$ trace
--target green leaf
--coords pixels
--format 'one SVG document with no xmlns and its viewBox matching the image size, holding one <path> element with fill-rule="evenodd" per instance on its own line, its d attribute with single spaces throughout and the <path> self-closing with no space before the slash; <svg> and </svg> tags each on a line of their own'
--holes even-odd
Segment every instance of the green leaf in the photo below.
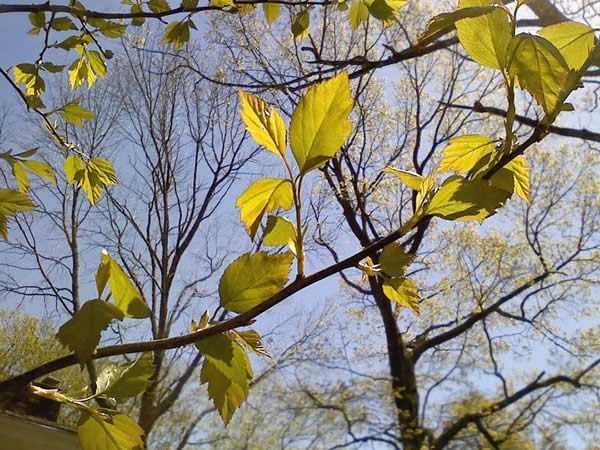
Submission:
<svg viewBox="0 0 600 450">
<path fill-rule="evenodd" d="M 270 26 L 279 18 L 280 14 L 280 5 L 276 3 L 263 3 L 263 12 L 266 20 L 269 26 Z"/>
<path fill-rule="evenodd" d="M 453 171 L 461 173 L 465 173 L 471 171 L 482 157 L 494 151 L 495 141 L 483 135 L 465 135 L 451 139 L 448 146 L 444 149 L 444 153 L 438 167 L 438 171 Z"/>
<path fill-rule="evenodd" d="M 292 183 L 286 179 L 263 178 L 256 181 L 249 186 L 238 198 L 235 205 L 240 209 L 241 220 L 245 225 L 251 239 L 253 239 L 257 231 L 263 216 L 268 212 L 281 208 L 288 211 L 292 206 L 293 202 Z"/>
<path fill-rule="evenodd" d="M 420 313 L 419 302 L 419 298 L 415 284 L 410 280 L 406 278 L 396 278 L 392 279 L 388 279 L 384 280 L 382 288 L 384 293 L 388 299 L 397 303 L 402 306 L 410 309 L 418 316 Z"/>
<path fill-rule="evenodd" d="M 108 370 L 108 382 L 105 384 L 104 389 L 100 389 L 102 377 L 102 372 L 98 378 L 98 390 L 106 396 L 116 399 L 118 402 L 122 402 L 143 392 L 151 383 L 151 378 L 154 374 L 155 368 L 153 361 L 152 353 L 146 352 L 132 364 L 120 368 L 119 366 L 115 376 Z"/>
<path fill-rule="evenodd" d="M 108 276 L 108 283 L 111 290 L 111 294 L 116 306 L 126 317 L 139 318 L 149 317 L 151 313 L 141 294 L 120 266 L 107 252 L 103 250 L 101 256 L 101 265 L 99 270 L 102 270 L 102 266 L 108 266 L 109 275 Z"/>
<path fill-rule="evenodd" d="M 368 20 L 369 14 L 369 10 L 362 0 L 353 0 L 352 4 L 350 7 L 348 15 L 352 30 L 356 30 L 360 25 Z"/>
<path fill-rule="evenodd" d="M 437 15 L 430 20 L 426 31 L 420 35 L 418 39 L 420 42 L 434 38 L 438 35 L 444 34 L 454 27 L 456 22 L 459 20 L 467 18 L 474 18 L 490 12 L 499 7 L 498 5 L 487 5 L 485 6 L 479 6 L 460 8 L 454 11 Z"/>
<path fill-rule="evenodd" d="M 441 217 L 448 220 L 457 220 L 462 221 L 475 220 L 481 222 L 486 218 L 495 213 L 497 209 L 501 207 L 510 195 L 510 193 L 492 186 L 489 181 L 481 179 L 468 180 L 460 176 L 452 176 L 446 179 L 438 191 L 434 194 L 426 208 L 424 213 Z"/>
<path fill-rule="evenodd" d="M 291 149 L 302 174 L 319 167 L 329 160 L 342 146 L 352 130 L 352 123 L 347 119 L 353 107 L 353 101 L 347 73 L 343 73 L 331 79 L 311 87 L 301 99 L 293 113 L 289 127 Z"/>
<path fill-rule="evenodd" d="M 286 142 L 286 128 L 283 119 L 277 110 L 269 106 L 266 102 L 259 98 L 240 90 L 239 93 L 241 101 L 241 117 L 254 140 L 260 145 L 264 146 L 268 150 L 285 158 Z"/>
<path fill-rule="evenodd" d="M 477 17 L 467 18 L 459 20 L 455 23 L 459 40 L 470 57 L 481 65 L 495 69 L 503 70 L 506 66 L 508 46 L 512 37 L 512 31 L 507 12 L 502 7 Z M 458 4 L 462 8 L 490 6 L 494 0 L 461 0 Z"/>
<path fill-rule="evenodd" d="M 47 180 L 56 185 L 56 175 L 52 167 L 48 163 L 41 161 L 31 160 L 27 160 L 23 162 L 26 169 L 39 177 Z"/>
<path fill-rule="evenodd" d="M 41 29 L 45 27 L 45 12 L 41 11 L 36 11 L 38 12 L 33 12 L 29 13 L 28 17 L 31 24 L 36 28 Z"/>
<path fill-rule="evenodd" d="M 388 173 L 394 175 L 404 184 L 413 190 L 418 191 L 423 183 L 424 177 L 418 173 L 410 172 L 407 170 L 395 169 L 389 166 L 383 168 L 383 172 Z"/>
<path fill-rule="evenodd" d="M 106 186 L 116 185 L 118 181 L 112 165 L 109 161 L 103 158 L 91 158 L 87 164 L 78 156 L 74 155 L 70 155 L 65 161 L 64 170 L 67 180 L 70 184 L 74 184 L 78 187 L 82 188 L 87 195 L 89 200 L 92 205 L 96 204 L 100 198 Z"/>
<path fill-rule="evenodd" d="M 170 7 L 167 0 L 149 0 L 146 4 L 151 11 L 155 13 L 159 13 L 167 11 L 171 8 Z"/>
<path fill-rule="evenodd" d="M 371 16 L 381 21 L 386 26 L 393 24 L 398 16 L 398 10 L 408 2 L 404 0 L 364 0 L 364 3 L 368 10 Z"/>
<path fill-rule="evenodd" d="M 72 20 L 68 17 L 54 17 L 50 23 L 51 28 L 57 31 L 77 30 L 77 27 Z"/>
<path fill-rule="evenodd" d="M 307 37 L 310 30 L 310 14 L 308 9 L 293 16 L 291 26 L 292 35 L 300 41 Z"/>
<path fill-rule="evenodd" d="M 144 432 L 140 426 L 128 416 L 121 414 L 112 415 L 98 414 L 91 415 L 87 413 L 82 413 L 82 417 L 77 428 L 82 450 L 136 450 L 144 448 L 143 438 Z"/>
<path fill-rule="evenodd" d="M 200 376 L 201 383 L 208 383 L 208 394 L 227 426 L 235 411 L 247 397 L 249 390 L 249 383 L 253 376 L 249 360 L 241 346 L 224 334 L 219 334 L 199 341 L 196 345 L 205 357 Z"/>
<path fill-rule="evenodd" d="M 98 18 L 88 18 L 88 23 L 95 27 L 105 36 L 109 38 L 119 38 L 123 36 L 127 28 L 127 25 L 116 22 Z"/>
<path fill-rule="evenodd" d="M 137 27 L 142 26 L 145 22 L 145 17 L 141 16 L 140 17 L 136 17 L 132 18 L 131 23 L 132 26 L 136 26 Z M 130 11 L 133 14 L 138 14 L 142 12 L 142 8 L 139 4 L 135 4 L 131 6 Z"/>
<path fill-rule="evenodd" d="M 182 0 L 181 7 L 185 10 L 190 10 L 194 9 L 198 7 L 199 0 Z"/>
<path fill-rule="evenodd" d="M 568 87 L 569 75 L 569 69 L 565 60 L 556 47 L 544 38 L 527 34 L 518 34 L 511 43 L 511 54 L 508 68 L 510 74 L 518 78 L 519 85 L 533 96 L 546 113 L 554 113 L 560 105 L 562 91 Z"/>
<path fill-rule="evenodd" d="M 264 347 L 260 334 L 254 330 L 248 330 L 246 331 L 231 331 L 234 340 L 235 340 L 245 348 L 252 351 L 258 355 L 270 358 L 272 357 Z"/>
<path fill-rule="evenodd" d="M 63 71 L 66 66 L 64 65 L 57 65 L 49 62 L 45 62 L 38 65 L 42 68 L 47 71 L 51 73 L 59 73 Z"/>
<path fill-rule="evenodd" d="M 593 29 L 586 25 L 578 22 L 568 21 L 551 25 L 541 29 L 538 34 L 553 44 L 560 52 L 564 58 L 569 68 L 577 70 L 582 67 L 589 55 L 594 45 L 594 33 Z"/>
<path fill-rule="evenodd" d="M 0 234 L 6 241 L 8 238 L 8 220 L 7 216 L 13 216 L 20 212 L 28 211 L 34 208 L 35 204 L 22 192 L 11 189 L 0 189 Z"/>
<path fill-rule="evenodd" d="M 513 192 L 528 202 L 530 201 L 530 169 L 528 164 L 523 156 L 518 156 L 496 172 L 491 178 L 490 180 L 493 186 L 508 192 L 513 193 Z"/>
<path fill-rule="evenodd" d="M 290 253 L 276 254 L 269 254 L 265 252 L 258 252 L 253 254 L 247 253 L 234 260 L 225 270 L 219 282 L 220 305 L 226 309 L 238 313 L 243 313 L 258 305 L 280 291 L 286 285 L 294 256 Z"/>
<path fill-rule="evenodd" d="M 61 115 L 64 120 L 77 126 L 82 127 L 84 120 L 90 120 L 95 118 L 94 114 L 89 110 L 79 105 L 80 101 L 79 99 L 76 99 L 64 105 L 59 111 Z"/>
<path fill-rule="evenodd" d="M 295 242 L 297 233 L 295 226 L 290 221 L 283 217 L 275 215 L 272 215 L 268 217 L 263 239 L 263 244 L 267 246 L 278 246 L 287 245 L 290 240 Z"/>
<path fill-rule="evenodd" d="M 189 22 L 186 20 L 179 22 L 172 22 L 166 27 L 161 43 L 165 45 L 172 44 L 175 49 L 179 49 L 189 42 L 190 36 L 190 31 Z"/>
<path fill-rule="evenodd" d="M 100 340 L 101 332 L 107 328 L 111 321 L 116 320 L 123 320 L 124 316 L 122 312 L 112 304 L 99 299 L 86 301 L 78 312 L 69 320 L 60 327 L 56 336 L 61 343 L 75 353 L 82 367 L 88 361 L 95 350 Z"/>
<path fill-rule="evenodd" d="M 381 269 L 384 273 L 386 275 L 390 277 L 399 277 L 403 276 L 414 258 L 414 255 L 405 253 L 401 245 L 396 243 L 393 243 L 385 246 L 379 258 L 379 262 Z"/>
<path fill-rule="evenodd" d="M 20 161 L 16 160 L 11 163 L 12 173 L 16 181 L 18 190 L 21 192 L 26 193 L 30 190 L 30 181 L 26 171 L 24 164 Z"/>
<path fill-rule="evenodd" d="M 45 90 L 45 82 L 39 75 L 39 69 L 36 65 L 30 64 L 20 64 L 15 66 L 13 70 L 16 84 L 24 84 L 26 89 L 26 94 L 30 96 L 40 96 Z"/>
</svg>

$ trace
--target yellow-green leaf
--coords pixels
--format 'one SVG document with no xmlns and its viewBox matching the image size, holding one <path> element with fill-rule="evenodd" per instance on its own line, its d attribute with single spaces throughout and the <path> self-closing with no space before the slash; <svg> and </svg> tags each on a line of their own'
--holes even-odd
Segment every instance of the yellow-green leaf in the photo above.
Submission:
<svg viewBox="0 0 600 450">
<path fill-rule="evenodd" d="M 481 179 L 468 180 L 460 176 L 452 176 L 446 179 L 438 191 L 434 194 L 426 208 L 425 213 L 441 217 L 448 220 L 456 220 L 463 221 L 472 220 L 481 221 L 493 214 L 501 207 L 510 195 L 510 193 L 492 186 L 489 181 Z"/>
<path fill-rule="evenodd" d="M 386 26 L 393 24 L 398 16 L 398 10 L 408 2 L 405 0 L 363 0 L 371 16 L 381 21 Z"/>
<path fill-rule="evenodd" d="M 100 340 L 101 332 L 107 328 L 111 321 L 116 320 L 123 320 L 124 316 L 122 312 L 112 304 L 99 299 L 96 299 L 85 302 L 77 313 L 69 320 L 60 327 L 58 332 L 57 337 L 61 343 L 75 353 L 81 365 L 88 361 L 95 350 Z"/>
<path fill-rule="evenodd" d="M 268 150 L 283 157 L 285 156 L 286 144 L 286 128 L 283 119 L 276 109 L 270 107 L 264 100 L 240 90 L 239 93 L 241 101 L 241 117 L 254 140 L 260 145 L 264 146 Z"/>
<path fill-rule="evenodd" d="M 181 7 L 185 10 L 189 10 L 194 9 L 198 7 L 199 0 L 182 0 Z"/>
<path fill-rule="evenodd" d="M 292 262 L 294 258 L 291 253 L 275 254 L 270 254 L 261 251 L 253 254 L 247 253 L 234 260 L 225 270 L 219 284 L 220 305 L 227 310 L 239 313 L 244 313 L 263 302 L 282 289 L 287 282 Z"/>
<path fill-rule="evenodd" d="M 146 4 L 151 11 L 155 13 L 159 13 L 167 11 L 171 8 L 170 7 L 167 0 L 149 0 Z"/>
<path fill-rule="evenodd" d="M 76 99 L 64 105 L 59 111 L 61 115 L 64 120 L 82 128 L 84 120 L 90 120 L 95 117 L 93 113 L 89 110 L 79 105 L 80 101 L 79 99 Z"/>
<path fill-rule="evenodd" d="M 56 185 L 56 175 L 54 171 L 51 166 L 47 163 L 42 161 L 32 160 L 25 160 L 23 162 L 27 170 L 33 173 L 39 177 L 47 180 Z"/>
<path fill-rule="evenodd" d="M 383 283 L 383 291 L 388 299 L 397 303 L 402 306 L 410 309 L 418 316 L 420 313 L 419 302 L 419 298 L 415 284 L 410 280 L 406 278 L 395 278 L 393 279 L 386 279 Z"/>
<path fill-rule="evenodd" d="M 565 60 L 556 47 L 544 38 L 527 34 L 516 35 L 511 43 L 509 64 L 508 68 L 510 73 L 518 78 L 519 85 L 533 96 L 546 113 L 555 112 L 559 106 L 562 91 L 568 88 L 569 76 L 569 69 Z"/>
<path fill-rule="evenodd" d="M 438 171 L 453 171 L 463 173 L 471 171 L 482 157 L 490 153 L 494 150 L 495 142 L 491 139 L 482 135 L 465 135 L 451 139 L 448 146 L 444 150 L 443 156 L 438 167 Z"/>
<path fill-rule="evenodd" d="M 119 367 L 117 376 L 112 378 L 108 384 L 104 389 L 97 389 L 106 396 L 116 399 L 118 401 L 122 401 L 135 396 L 143 392 L 150 383 L 155 370 L 152 354 L 148 352 L 139 357 L 135 362 L 124 367 Z M 97 383 L 99 387 L 102 375 L 100 373 Z"/>
<path fill-rule="evenodd" d="M 260 335 L 257 331 L 253 330 L 249 330 L 245 331 L 231 331 L 233 338 L 244 347 L 252 351 L 258 355 L 270 358 L 271 356 L 265 348 Z"/>
<path fill-rule="evenodd" d="M 57 31 L 77 30 L 77 27 L 72 20 L 68 17 L 54 17 L 50 23 L 51 28 Z"/>
<path fill-rule="evenodd" d="M 477 6 L 460 8 L 454 11 L 446 13 L 442 13 L 433 17 L 428 24 L 427 30 L 419 36 L 418 40 L 421 42 L 435 37 L 448 31 L 455 26 L 455 23 L 459 20 L 467 18 L 474 18 L 490 12 L 499 7 L 498 5 L 488 5 L 484 6 Z"/>
<path fill-rule="evenodd" d="M 116 306 L 126 317 L 139 318 L 149 317 L 151 313 L 141 294 L 117 262 L 104 250 L 101 256 L 101 266 L 108 266 L 109 275 L 108 276 L 108 283 L 111 290 L 111 294 Z"/>
<path fill-rule="evenodd" d="M 171 22 L 166 28 L 161 41 L 162 44 L 167 45 L 172 44 L 175 49 L 181 48 L 182 47 L 189 42 L 190 36 L 190 29 L 189 22 L 186 20 L 179 22 Z"/>
<path fill-rule="evenodd" d="M 249 384 L 253 376 L 249 360 L 245 352 L 239 344 L 224 334 L 219 334 L 200 341 L 195 344 L 203 354 L 204 358 L 200 379 L 203 384 L 208 382 L 208 393 L 226 425 L 228 424 L 235 411 L 247 397 L 249 390 Z"/>
<path fill-rule="evenodd" d="M 352 124 L 348 118 L 353 106 L 353 101 L 347 73 L 343 73 L 331 79 L 311 87 L 298 104 L 292 115 L 289 132 L 291 149 L 302 174 L 319 167 L 331 158 L 342 146 L 352 130 Z"/>
<path fill-rule="evenodd" d="M 541 29 L 538 34 L 553 44 L 561 53 L 569 67 L 576 70 L 582 67 L 589 55 L 594 45 L 594 33 L 593 29 L 583 23 L 568 21 L 551 25 Z"/>
<path fill-rule="evenodd" d="M 291 208 L 293 203 L 293 196 L 292 185 L 290 181 L 286 179 L 263 178 L 256 181 L 249 186 L 237 199 L 236 205 L 240 210 L 241 221 L 243 222 L 251 238 L 253 240 L 264 214 L 280 208 L 287 210 Z"/>
<path fill-rule="evenodd" d="M 267 246 L 279 246 L 286 245 L 290 240 L 294 241 L 296 238 L 296 228 L 290 221 L 283 217 L 274 215 L 268 217 L 263 239 L 263 244 Z"/>
<path fill-rule="evenodd" d="M 507 12 L 499 8 L 480 16 L 458 20 L 455 24 L 459 40 L 470 57 L 481 65 L 495 69 L 503 70 L 506 66 L 508 46 L 512 37 L 512 31 Z M 491 5 L 494 0 L 462 0 L 458 3 L 460 8 L 483 7 Z"/>
<path fill-rule="evenodd" d="M 25 168 L 24 164 L 20 161 L 16 160 L 16 161 L 12 162 L 11 166 L 13 175 L 16 181 L 18 190 L 24 193 L 28 192 L 30 187 L 30 181 Z"/>
<path fill-rule="evenodd" d="M 348 15 L 352 30 L 356 30 L 362 23 L 366 22 L 369 16 L 369 10 L 362 0 L 353 0 L 349 10 Z"/>
<path fill-rule="evenodd" d="M 39 28 L 43 28 L 45 25 L 45 12 L 41 11 L 36 11 L 38 12 L 33 12 L 29 13 L 28 17 L 30 22 L 34 27 Z"/>
<path fill-rule="evenodd" d="M 527 162 L 523 156 L 518 156 L 495 173 L 490 180 L 493 186 L 511 193 L 512 195 L 513 192 L 528 202 L 530 201 L 530 168 Z"/>
<path fill-rule="evenodd" d="M 26 94 L 30 96 L 39 96 L 45 91 L 45 82 L 39 75 L 39 69 L 36 65 L 30 64 L 20 64 L 15 66 L 13 70 L 14 72 L 15 82 L 18 84 L 24 84 L 26 89 Z"/>
<path fill-rule="evenodd" d="M 385 246 L 379 258 L 380 267 L 384 274 L 390 277 L 399 277 L 403 276 L 414 258 L 414 255 L 405 253 L 401 245 L 396 243 L 393 243 Z"/>
<path fill-rule="evenodd" d="M 144 447 L 143 437 L 144 432 L 140 426 L 128 416 L 121 414 L 111 415 L 101 415 L 96 413 L 92 416 L 87 413 L 83 413 L 79 424 L 77 430 L 82 448 L 82 450 L 138 450 Z"/>
<path fill-rule="evenodd" d="M 310 15 L 309 10 L 305 10 L 295 15 L 292 19 L 291 29 L 293 36 L 299 40 L 297 41 L 302 41 L 308 34 L 310 30 Z"/>
<path fill-rule="evenodd" d="M 65 161 L 64 170 L 67 180 L 70 184 L 74 184 L 78 187 L 82 188 L 86 193 L 91 204 L 96 204 L 100 198 L 106 186 L 116 185 L 118 181 L 113 166 L 107 159 L 94 157 L 90 159 L 87 164 L 78 156 L 74 155 L 70 155 Z"/>
<path fill-rule="evenodd" d="M 419 191 L 422 185 L 424 178 L 422 175 L 408 171 L 393 168 L 388 166 L 383 169 L 383 172 L 392 174 L 396 176 L 401 182 L 415 191 Z"/>
<path fill-rule="evenodd" d="M 36 206 L 25 193 L 12 189 L 0 189 L 0 234 L 5 240 L 8 239 L 8 220 L 7 216 L 13 216 L 20 212 L 24 212 L 32 209 Z"/>
<path fill-rule="evenodd" d="M 263 3 L 263 11 L 267 22 L 270 27 L 277 19 L 280 15 L 280 5 L 276 3 Z"/>
</svg>

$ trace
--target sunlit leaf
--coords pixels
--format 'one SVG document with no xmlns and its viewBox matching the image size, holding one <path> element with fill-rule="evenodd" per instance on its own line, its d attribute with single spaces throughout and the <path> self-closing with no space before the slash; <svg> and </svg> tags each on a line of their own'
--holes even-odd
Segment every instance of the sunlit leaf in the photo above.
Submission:
<svg viewBox="0 0 600 450">
<path fill-rule="evenodd" d="M 82 188 L 86 193 L 91 204 L 96 204 L 102 195 L 106 186 L 112 186 L 118 183 L 114 168 L 108 160 L 96 157 L 92 158 L 86 163 L 83 159 L 76 155 L 71 155 L 65 160 L 64 171 L 68 182 Z"/>
<path fill-rule="evenodd" d="M 460 176 L 450 176 L 433 196 L 426 208 L 425 213 L 441 217 L 448 220 L 456 220 L 463 221 L 472 220 L 481 221 L 493 214 L 501 207 L 510 195 L 510 193 L 492 186 L 489 181 L 481 179 L 468 180 Z"/>
<path fill-rule="evenodd" d="M 353 107 L 353 102 L 347 73 L 343 73 L 331 79 L 311 87 L 298 104 L 292 115 L 289 131 L 291 148 L 301 173 L 306 173 L 322 165 L 332 157 L 342 146 L 352 130 L 352 123 L 347 119 Z"/>
<path fill-rule="evenodd" d="M 543 38 L 527 34 L 520 34 L 515 37 L 511 43 L 511 52 L 508 69 L 511 74 L 518 77 L 519 85 L 533 96 L 546 113 L 554 112 L 559 106 L 561 92 L 567 88 L 569 79 L 569 69 L 565 60 L 558 50 L 550 42 Z"/>
<path fill-rule="evenodd" d="M 406 4 L 407 0 L 363 0 L 363 1 L 371 16 L 381 21 L 386 26 L 394 23 L 398 16 L 398 10 Z"/>
<path fill-rule="evenodd" d="M 484 155 L 491 153 L 494 149 L 495 141 L 483 135 L 465 135 L 451 139 L 448 146 L 444 150 L 443 156 L 438 167 L 438 171 L 453 171 L 463 173 L 469 172 Z"/>
<path fill-rule="evenodd" d="M 291 209 L 293 202 L 293 194 L 291 182 L 286 179 L 264 178 L 256 181 L 249 186 L 237 199 L 236 205 L 240 210 L 241 221 L 243 222 L 252 240 L 253 240 L 264 214 L 275 210 L 279 208 L 286 210 Z"/>
<path fill-rule="evenodd" d="M 470 57 L 481 65 L 495 69 L 503 70 L 506 66 L 508 46 L 512 37 L 512 31 L 508 15 L 503 9 L 499 8 L 477 17 L 461 19 L 455 23 L 459 40 Z M 461 0 L 458 5 L 461 8 L 490 6 L 494 0 Z"/>
<path fill-rule="evenodd" d="M 578 22 L 569 21 L 555 24 L 543 28 L 537 33 L 553 44 L 561 53 L 569 67 L 576 70 L 582 67 L 589 55 L 594 45 L 594 33 L 593 29 L 586 25 Z"/>
<path fill-rule="evenodd" d="M 219 413 L 224 423 L 228 424 L 235 411 L 247 397 L 249 390 L 249 383 L 253 376 L 249 360 L 241 346 L 224 334 L 220 334 L 199 341 L 196 345 L 205 357 L 200 376 L 201 383 L 208 383 L 208 393 Z"/>
<path fill-rule="evenodd" d="M 24 84 L 27 95 L 34 96 L 40 96 L 45 90 L 45 82 L 39 75 L 39 69 L 36 65 L 30 64 L 17 64 L 13 70 L 16 84 Z"/>
<path fill-rule="evenodd" d="M 518 156 L 495 173 L 490 180 L 493 186 L 511 193 L 512 195 L 513 192 L 528 202 L 530 201 L 530 169 L 528 164 L 523 156 Z"/>
<path fill-rule="evenodd" d="M 293 16 L 291 26 L 292 35 L 300 41 L 302 41 L 308 34 L 310 30 L 310 15 L 309 10 L 305 10 Z"/>
<path fill-rule="evenodd" d="M 244 347 L 252 351 L 258 355 L 270 358 L 271 356 L 265 348 L 263 344 L 262 339 L 260 335 L 257 331 L 253 330 L 247 330 L 245 331 L 231 331 L 233 338 Z"/>
<path fill-rule="evenodd" d="M 279 18 L 280 14 L 280 5 L 276 3 L 263 3 L 263 10 L 267 24 L 271 25 Z"/>
<path fill-rule="evenodd" d="M 35 205 L 26 194 L 17 190 L 9 189 L 0 189 L 0 234 L 5 240 L 8 239 L 8 216 L 13 216 L 20 212 L 25 212 L 33 209 Z"/>
<path fill-rule="evenodd" d="M 353 0 L 352 4 L 349 10 L 348 15 L 352 30 L 356 30 L 360 25 L 368 20 L 369 14 L 369 10 L 362 0 Z"/>
<path fill-rule="evenodd" d="M 417 191 L 421 188 L 424 178 L 422 175 L 408 171 L 397 169 L 390 167 L 384 167 L 383 172 L 395 175 L 401 182 L 412 189 Z"/>
<path fill-rule="evenodd" d="M 169 10 L 170 8 L 169 4 L 167 0 L 149 0 L 146 4 L 151 11 L 155 13 L 159 13 L 164 12 Z"/>
<path fill-rule="evenodd" d="M 43 28 L 45 25 L 45 12 L 41 11 L 35 11 L 37 12 L 33 12 L 29 13 L 28 17 L 30 22 L 34 27 L 39 28 Z"/>
<path fill-rule="evenodd" d="M 64 120 L 82 128 L 84 120 L 90 120 L 95 117 L 93 113 L 89 110 L 81 106 L 80 105 L 80 99 L 76 99 L 64 105 L 59 111 Z"/>
<path fill-rule="evenodd" d="M 51 28 L 58 31 L 76 30 L 77 27 L 72 20 L 68 17 L 54 17 L 50 23 Z"/>
<path fill-rule="evenodd" d="M 467 18 L 474 18 L 490 12 L 499 7 L 498 5 L 487 5 L 485 6 L 477 6 L 460 8 L 454 11 L 437 15 L 430 20 L 426 31 L 419 36 L 419 41 L 424 41 L 432 38 L 439 34 L 446 32 L 453 28 L 456 22 L 459 20 Z"/>
<path fill-rule="evenodd" d="M 290 221 L 283 217 L 274 215 L 268 217 L 263 239 L 263 244 L 269 246 L 279 246 L 286 245 L 291 240 L 296 240 L 296 228 Z"/>
<path fill-rule="evenodd" d="M 225 270 L 219 282 L 220 305 L 227 310 L 239 313 L 246 312 L 269 298 L 283 288 L 287 282 L 294 257 L 291 253 L 275 254 L 269 254 L 265 252 L 247 253 L 234 260 Z"/>
<path fill-rule="evenodd" d="M 111 321 L 115 320 L 121 320 L 125 317 L 122 312 L 112 304 L 99 299 L 96 299 L 85 302 L 77 313 L 59 328 L 57 337 L 61 343 L 75 353 L 81 365 L 88 361 L 100 341 L 101 332 L 107 328 Z"/>
<path fill-rule="evenodd" d="M 104 250 L 101 255 L 101 270 L 103 266 L 108 266 L 108 283 L 111 290 L 111 294 L 116 306 L 126 317 L 139 318 L 149 317 L 151 313 L 142 295 L 117 262 Z"/>
<path fill-rule="evenodd" d="M 144 433 L 141 427 L 128 416 L 121 414 L 111 415 L 113 416 L 96 414 L 92 416 L 87 413 L 83 413 L 79 424 L 77 430 L 82 448 L 82 450 L 138 450 L 144 447 L 143 437 Z"/>
<path fill-rule="evenodd" d="M 386 245 L 383 250 L 379 258 L 379 262 L 381 269 L 387 276 L 394 277 L 400 277 L 404 275 L 408 267 L 414 258 L 414 255 L 405 253 L 401 245 L 395 243 Z"/>
<path fill-rule="evenodd" d="M 239 93 L 241 101 L 241 117 L 254 140 L 260 145 L 264 146 L 268 150 L 283 157 L 285 156 L 286 144 L 286 128 L 283 119 L 277 110 L 269 106 L 266 102 L 259 98 L 240 90 Z"/>
<path fill-rule="evenodd" d="M 190 36 L 190 29 L 189 22 L 186 20 L 179 22 L 171 22 L 165 29 L 161 43 L 166 45 L 172 44 L 175 49 L 179 49 L 189 42 Z"/>
<path fill-rule="evenodd" d="M 98 391 L 108 397 L 113 398 L 120 402 L 137 395 L 143 392 L 151 383 L 151 378 L 155 370 L 152 354 L 148 352 L 144 354 L 133 363 L 126 366 L 119 366 L 114 376 L 109 370 L 107 381 L 102 386 L 102 372 L 98 377 Z"/>
<path fill-rule="evenodd" d="M 397 303 L 402 306 L 411 309 L 416 315 L 420 315 L 419 298 L 415 284 L 410 280 L 406 278 L 394 278 L 392 279 L 386 279 L 383 283 L 383 291 L 387 298 L 392 301 Z"/>
</svg>

